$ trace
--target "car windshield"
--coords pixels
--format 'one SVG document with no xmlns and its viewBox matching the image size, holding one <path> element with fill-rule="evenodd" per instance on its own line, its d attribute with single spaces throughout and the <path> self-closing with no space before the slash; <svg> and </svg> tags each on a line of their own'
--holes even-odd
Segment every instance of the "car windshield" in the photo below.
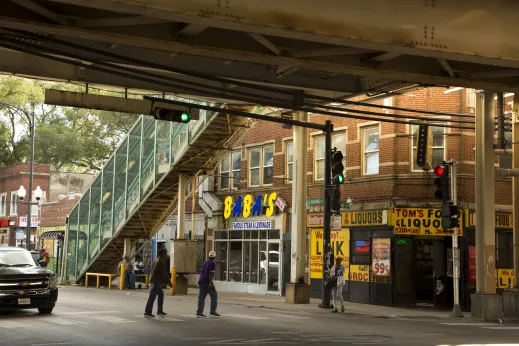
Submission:
<svg viewBox="0 0 519 346">
<path fill-rule="evenodd" d="M 20 267 L 37 266 L 33 258 L 30 253 L 31 252 L 25 251 L 15 250 L 9 251 L 11 250 L 4 250 L 0 252 L 0 267 Z"/>
</svg>

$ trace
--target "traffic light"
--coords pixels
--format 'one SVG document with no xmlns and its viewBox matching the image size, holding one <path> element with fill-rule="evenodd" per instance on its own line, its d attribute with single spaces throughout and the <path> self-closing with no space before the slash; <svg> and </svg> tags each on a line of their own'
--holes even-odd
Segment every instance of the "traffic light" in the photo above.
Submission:
<svg viewBox="0 0 519 346">
<path fill-rule="evenodd" d="M 434 182 L 436 189 L 435 194 L 435 198 L 446 202 L 450 200 L 449 181 L 449 167 L 444 164 L 434 167 L 434 173 L 437 177 Z"/>
<path fill-rule="evenodd" d="M 156 108 L 154 112 L 154 118 L 159 120 L 182 123 L 188 123 L 192 118 L 191 111 L 160 108 Z"/>
<path fill-rule="evenodd" d="M 458 207 L 457 205 L 449 205 L 449 215 L 450 227 L 451 229 L 455 228 L 459 228 L 460 226 L 459 214 Z"/>
<path fill-rule="evenodd" d="M 340 187 L 338 186 L 336 186 L 332 188 L 332 195 L 330 201 L 330 209 L 332 212 L 333 213 L 340 213 L 341 206 L 340 199 Z"/>
<path fill-rule="evenodd" d="M 344 157 L 341 151 L 338 151 L 334 148 L 331 155 L 332 175 L 333 177 L 332 182 L 334 185 L 338 185 L 344 183 L 345 179 L 344 172 L 343 157 Z"/>
</svg>

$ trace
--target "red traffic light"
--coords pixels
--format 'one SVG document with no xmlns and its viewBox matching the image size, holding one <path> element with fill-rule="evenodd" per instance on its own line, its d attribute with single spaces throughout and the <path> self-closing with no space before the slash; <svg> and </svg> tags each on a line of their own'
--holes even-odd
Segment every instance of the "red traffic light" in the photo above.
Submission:
<svg viewBox="0 0 519 346">
<path fill-rule="evenodd" d="M 435 166 L 434 169 L 434 174 L 438 176 L 442 176 L 444 172 L 444 167 L 442 166 Z"/>
</svg>

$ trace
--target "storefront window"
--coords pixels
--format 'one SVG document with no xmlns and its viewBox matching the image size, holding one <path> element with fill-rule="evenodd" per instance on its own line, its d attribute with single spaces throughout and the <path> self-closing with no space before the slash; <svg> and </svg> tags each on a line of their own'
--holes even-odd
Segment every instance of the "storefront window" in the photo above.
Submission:
<svg viewBox="0 0 519 346">
<path fill-rule="evenodd" d="M 243 243 L 241 242 L 230 242 L 229 265 L 229 282 L 242 282 L 242 267 L 243 261 L 242 257 Z"/>
<path fill-rule="evenodd" d="M 371 254 L 370 233 L 363 231 L 356 231 L 351 231 L 350 250 L 350 263 L 354 265 L 369 265 L 371 260 Z"/>
<path fill-rule="evenodd" d="M 267 246 L 266 242 L 259 242 L 260 256 L 260 264 L 259 283 L 262 284 L 266 284 L 266 279 L 267 261 L 266 254 L 267 250 Z"/>
<path fill-rule="evenodd" d="M 215 265 L 216 263 L 215 279 L 219 281 L 227 281 L 227 248 L 228 242 L 215 242 L 215 248 L 216 256 Z"/>
<path fill-rule="evenodd" d="M 243 282 L 248 283 L 250 283 L 250 259 L 251 261 L 250 254 L 250 245 L 251 245 L 250 241 L 244 241 L 243 244 L 243 261 L 244 263 L 243 268 L 244 274 L 244 278 Z"/>
<path fill-rule="evenodd" d="M 505 268 L 503 269 L 513 268 L 513 233 L 510 231 L 497 231 L 496 234 L 496 267 L 499 268 Z"/>
<path fill-rule="evenodd" d="M 280 239 L 280 231 L 278 230 L 271 230 L 269 233 L 269 239 L 273 239 L 276 240 Z"/>
<path fill-rule="evenodd" d="M 215 239 L 228 239 L 228 231 L 226 230 L 222 231 L 216 231 L 215 234 Z"/>
<path fill-rule="evenodd" d="M 258 275 L 259 259 L 259 252 L 258 254 L 259 243 L 256 241 L 252 241 L 250 244 L 250 283 L 258 283 L 258 279 L 259 279 Z"/>
</svg>

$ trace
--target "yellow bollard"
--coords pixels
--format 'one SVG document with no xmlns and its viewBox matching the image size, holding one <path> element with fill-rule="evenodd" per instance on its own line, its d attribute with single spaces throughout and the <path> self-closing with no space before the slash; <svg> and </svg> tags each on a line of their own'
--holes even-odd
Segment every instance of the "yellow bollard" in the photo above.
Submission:
<svg viewBox="0 0 519 346">
<path fill-rule="evenodd" d="M 125 268 L 125 264 L 123 263 L 121 264 L 120 281 L 120 290 L 124 290 L 125 284 Z"/>
<path fill-rule="evenodd" d="M 171 270 L 171 287 L 170 291 L 171 295 L 175 295 L 176 283 L 176 266 L 173 266 Z"/>
</svg>

